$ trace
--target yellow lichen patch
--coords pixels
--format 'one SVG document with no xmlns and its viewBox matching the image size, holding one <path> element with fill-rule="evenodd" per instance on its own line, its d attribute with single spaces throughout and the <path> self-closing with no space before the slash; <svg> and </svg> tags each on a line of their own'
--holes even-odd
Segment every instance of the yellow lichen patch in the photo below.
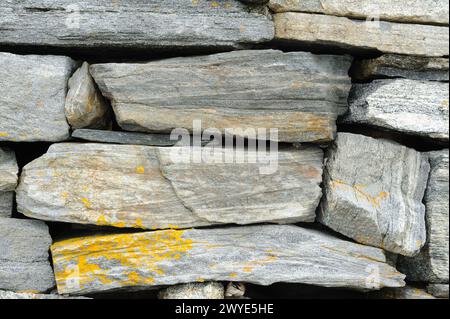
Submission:
<svg viewBox="0 0 450 319">
<path fill-rule="evenodd" d="M 229 277 L 234 278 L 238 277 L 238 274 L 236 273 L 231 273 L 229 276 Z"/>
<path fill-rule="evenodd" d="M 388 192 L 382 191 L 378 194 L 374 196 L 370 194 L 366 191 L 364 190 L 368 187 L 366 185 L 362 185 L 358 184 L 350 185 L 346 183 L 343 181 L 338 180 L 334 180 L 333 182 L 332 180 L 332 186 L 335 187 L 341 187 L 348 188 L 352 189 L 357 197 L 358 198 L 362 199 L 368 202 L 374 207 L 378 207 L 380 206 L 382 201 L 389 197 L 390 194 Z"/>
<path fill-rule="evenodd" d="M 197 278 L 196 282 L 197 281 L 199 283 L 204 283 L 205 281 L 205 279 L 201 278 Z"/>
<path fill-rule="evenodd" d="M 7 137 L 10 135 L 6 132 L 0 132 L 0 137 Z"/>
<path fill-rule="evenodd" d="M 137 174 L 144 174 L 145 172 L 145 167 L 141 166 L 136 167 L 136 170 L 135 170 Z"/>
<path fill-rule="evenodd" d="M 217 1 L 213 1 L 212 0 L 211 5 L 213 8 L 217 8 L 221 6 L 220 5 Z"/>
<path fill-rule="evenodd" d="M 90 199 L 84 198 L 81 199 L 81 200 L 85 207 L 89 209 L 92 207 L 92 203 L 88 200 Z"/>
<path fill-rule="evenodd" d="M 255 268 L 264 266 L 274 262 L 279 258 L 273 255 L 270 255 L 268 256 L 264 258 L 250 261 L 246 264 L 244 266 L 242 269 L 242 271 L 246 273 L 250 273 L 254 271 Z"/>
<path fill-rule="evenodd" d="M 145 229 L 144 224 L 143 226 L 143 222 L 141 218 L 138 218 L 135 223 L 134 227 L 137 228 Z"/>
</svg>

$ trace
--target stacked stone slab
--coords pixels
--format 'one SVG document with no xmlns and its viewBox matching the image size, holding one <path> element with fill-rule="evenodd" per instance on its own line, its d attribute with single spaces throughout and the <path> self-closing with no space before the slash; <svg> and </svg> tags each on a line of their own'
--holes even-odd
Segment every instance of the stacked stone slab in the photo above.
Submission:
<svg viewBox="0 0 450 319">
<path fill-rule="evenodd" d="M 14 191 L 16 187 L 18 179 L 18 168 L 14 152 L 9 149 L 0 147 L 0 217 L 10 217 L 12 212 L 13 207 L 13 203 Z"/>
</svg>

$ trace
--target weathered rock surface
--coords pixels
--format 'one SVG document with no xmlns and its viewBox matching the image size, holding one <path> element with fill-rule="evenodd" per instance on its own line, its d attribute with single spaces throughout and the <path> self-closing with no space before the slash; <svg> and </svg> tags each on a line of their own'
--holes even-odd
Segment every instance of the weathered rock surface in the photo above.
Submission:
<svg viewBox="0 0 450 319">
<path fill-rule="evenodd" d="M 17 293 L 8 291 L 4 291 L 0 290 L 0 299 L 11 299 L 15 300 L 26 299 L 30 300 L 39 299 L 89 299 L 91 298 L 81 297 L 72 297 L 54 294 L 45 294 L 23 293 Z"/>
<path fill-rule="evenodd" d="M 270 41 L 274 33 L 272 21 L 258 10 L 251 12 L 246 5 L 234 0 L 225 1 L 179 0 L 128 1 L 124 2 L 103 0 L 92 2 L 74 2 L 70 0 L 26 0 L 24 1 L 2 1 L 0 5 L 0 44 L 89 48 L 93 47 L 114 48 L 197 48 L 201 47 L 232 48 L 247 44 L 253 44 Z"/>
<path fill-rule="evenodd" d="M 270 0 L 269 7 L 275 12 L 294 12 L 317 13 L 334 16 L 338 16 L 362 19 L 378 19 L 387 21 L 416 23 L 423 24 L 436 24 L 449 25 L 449 0 L 413 0 L 401 1 L 379 0 L 375 1 L 371 0 L 361 0 L 357 1 L 351 0 Z"/>
<path fill-rule="evenodd" d="M 136 289 L 154 286 L 170 285 L 202 281 L 244 281 L 257 284 L 268 285 L 277 282 L 303 283 L 329 287 L 341 287 L 371 289 L 379 289 L 383 287 L 400 287 L 404 285 L 403 275 L 387 264 L 382 250 L 341 240 L 321 232 L 293 226 L 251 226 L 247 227 L 178 231 L 172 230 L 129 234 L 79 238 L 56 243 L 52 247 L 52 255 L 59 294 L 79 294 L 120 289 Z"/>
<path fill-rule="evenodd" d="M 13 192 L 16 188 L 18 177 L 18 168 L 14 152 L 6 148 L 0 147 L 0 217 L 10 217 L 12 212 L 13 204 Z"/>
<path fill-rule="evenodd" d="M 391 252 L 409 256 L 417 255 L 426 242 L 425 207 L 422 202 L 424 195 L 430 168 L 427 155 L 387 140 L 379 140 L 364 136 L 345 133 L 339 133 L 336 141 L 329 151 L 324 175 L 325 193 L 319 217 L 320 222 L 336 231 L 345 235 L 363 244 L 379 247 Z"/>
<path fill-rule="evenodd" d="M 172 286 L 162 290 L 157 297 L 160 299 L 172 300 L 179 299 L 225 299 L 225 289 L 223 283 L 213 282 L 207 283 L 191 283 L 182 285 Z"/>
<path fill-rule="evenodd" d="M 429 153 L 431 167 L 431 171 L 425 198 L 428 240 L 426 245 L 419 255 L 413 258 L 401 258 L 399 262 L 399 267 L 408 277 L 409 281 L 417 281 L 435 283 L 448 283 L 449 279 L 449 149 L 442 151 Z"/>
<path fill-rule="evenodd" d="M 350 94 L 349 101 L 349 111 L 343 120 L 344 123 L 363 124 L 413 135 L 423 136 L 444 141 L 449 141 L 449 88 L 448 83 L 431 82 L 400 79 L 393 80 L 377 80 L 368 84 L 355 84 Z"/>
<path fill-rule="evenodd" d="M 275 39 L 295 42 L 308 45 L 336 47 L 347 50 L 359 50 L 380 51 L 386 53 L 390 53 L 421 56 L 442 57 L 449 55 L 449 31 L 448 27 L 425 25 L 370 21 L 352 20 L 345 17 L 338 17 L 319 14 L 312 14 L 292 12 L 274 14 L 275 32 Z"/>
<path fill-rule="evenodd" d="M 1 236 L 0 245 L 0 289 L 16 292 L 45 292 L 52 288 L 55 284 L 53 273 L 49 260 L 49 249 L 52 241 L 45 223 L 38 221 L 11 219 L 10 218 L 0 218 L 0 232 Z"/>
<path fill-rule="evenodd" d="M 427 292 L 437 298 L 444 298 L 448 299 L 449 297 L 449 285 L 447 284 L 429 284 L 427 288 Z"/>
<path fill-rule="evenodd" d="M 111 100 L 119 125 L 126 130 L 136 131 L 169 133 L 176 128 L 185 128 L 193 131 L 193 120 L 201 120 L 202 128 L 231 129 L 239 129 L 278 128 L 278 138 L 270 136 L 271 139 L 288 142 L 307 142 L 328 141 L 334 139 L 337 114 L 346 111 L 350 80 L 348 74 L 351 58 L 339 56 L 314 55 L 310 53 L 300 52 L 285 53 L 274 50 L 255 50 L 253 51 L 240 51 L 197 57 L 177 58 L 141 64 L 99 64 L 91 66 L 91 72 L 104 95 Z M 235 132 L 236 136 L 244 133 Z"/>
<path fill-rule="evenodd" d="M 382 78 L 405 78 L 415 80 L 449 81 L 449 58 L 434 58 L 407 56 L 388 54 L 374 59 L 356 60 L 351 70 L 352 78 L 361 81 L 365 81 Z"/>
<path fill-rule="evenodd" d="M 3 217 L 11 217 L 12 212 L 13 208 L 13 200 L 14 192 L 1 192 L 0 190 L 0 218 Z"/>
<path fill-rule="evenodd" d="M 24 56 L 5 53 L 0 53 L 0 141 L 26 142 L 43 141 L 55 142 L 64 140 L 69 137 L 69 129 L 64 112 L 64 107 L 67 88 L 67 82 L 76 63 L 69 58 L 57 56 L 40 56 L 32 55 Z M 0 26 L 0 39 L 4 29 Z M 4 0 L 0 7 L 4 5 Z"/>
<path fill-rule="evenodd" d="M 431 299 L 436 299 L 435 297 L 424 290 L 418 288 L 407 286 L 408 287 L 396 288 L 387 288 L 380 291 L 381 292 L 374 293 L 373 297 L 383 299 L 397 299 L 408 300 Z"/>
<path fill-rule="evenodd" d="M 318 147 L 310 146 L 300 150 L 293 148 L 279 151 L 277 159 L 274 150 L 264 158 L 251 152 L 247 154 L 250 158 L 255 155 L 257 161 L 239 161 L 240 157 L 246 155 L 242 151 L 225 148 L 176 147 L 172 148 L 122 145 L 62 143 L 52 145 L 47 154 L 31 163 L 24 168 L 17 192 L 18 211 L 30 217 L 53 221 L 152 229 L 179 228 L 232 223 L 245 224 L 265 222 L 286 223 L 305 221 L 314 221 L 316 208 L 321 198 L 321 190 L 323 151 Z"/>
<path fill-rule="evenodd" d="M 245 283 L 239 282 L 229 282 L 226 288 L 225 293 L 225 298 L 230 299 L 245 299 L 246 287 Z"/>
<path fill-rule="evenodd" d="M 111 121 L 109 111 L 109 107 L 101 94 L 98 90 L 89 72 L 89 64 L 85 62 L 74 74 L 69 80 L 68 85 L 69 89 L 67 95 L 65 105 L 65 113 L 69 123 L 73 129 L 90 128 L 104 128 L 111 125 Z"/>
</svg>

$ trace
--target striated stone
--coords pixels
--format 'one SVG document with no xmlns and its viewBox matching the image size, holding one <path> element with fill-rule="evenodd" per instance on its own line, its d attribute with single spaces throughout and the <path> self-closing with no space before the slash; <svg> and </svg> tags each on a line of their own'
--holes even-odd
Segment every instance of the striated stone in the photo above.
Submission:
<svg viewBox="0 0 450 319">
<path fill-rule="evenodd" d="M 34 293 L 45 292 L 54 287 L 55 283 L 52 269 L 49 260 L 49 250 L 52 240 L 49 234 L 48 228 L 44 222 L 28 220 L 21 220 L 9 218 L 0 218 L 0 232 L 1 236 L 0 245 L 0 289 L 16 292 L 32 292 Z"/>
<path fill-rule="evenodd" d="M 111 125 L 111 121 L 109 111 L 109 107 L 101 94 L 97 89 L 95 84 L 89 72 L 89 64 L 85 62 L 74 74 L 69 80 L 68 84 L 69 90 L 67 94 L 65 105 L 65 113 L 69 123 L 73 129 L 88 128 L 104 128 Z"/>
<path fill-rule="evenodd" d="M 289 41 L 303 45 L 326 46 L 336 47 L 347 50 L 377 51 L 388 53 L 422 56 L 441 57 L 449 55 L 449 27 L 425 25 L 370 21 L 352 20 L 345 17 L 330 16 L 319 14 L 311 14 L 292 12 L 287 13 L 279 13 L 274 15 L 275 31 L 275 39 Z"/>
<path fill-rule="evenodd" d="M 350 80 L 348 73 L 351 61 L 350 57 L 338 56 L 316 55 L 304 52 L 293 52 L 285 53 L 275 50 L 255 50 L 253 51 L 240 51 L 197 57 L 187 57 L 170 59 L 141 64 L 99 64 L 91 66 L 91 73 L 104 95 L 111 100 L 119 124 L 124 130 L 169 133 L 176 128 L 185 128 L 193 131 L 194 121 L 200 121 L 203 128 L 215 128 L 223 132 L 227 129 L 235 129 L 234 135 L 243 136 L 246 129 L 278 128 L 278 137 L 270 136 L 270 139 L 288 142 L 312 142 L 329 141 L 334 138 L 336 128 L 335 121 L 338 114 L 346 111 Z"/>
<path fill-rule="evenodd" d="M 214 282 L 207 283 L 192 283 L 181 285 L 174 286 L 164 289 L 159 293 L 158 298 L 161 299 L 173 300 L 178 299 L 224 299 L 224 287 L 222 283 Z"/>
<path fill-rule="evenodd" d="M 219 0 L 215 1 L 203 0 L 186 0 L 118 1 L 100 0 L 93 2 L 74 2 L 70 0 L 24 0 L 19 2 L 15 1 L 1 1 L 0 6 L 0 45 L 29 45 L 84 48 L 100 47 L 107 48 L 167 49 L 172 48 L 213 48 L 217 49 L 234 48 L 249 44 L 256 44 L 272 40 L 274 32 L 272 21 L 258 10 L 249 10 L 248 6 L 236 0 Z"/>
<path fill-rule="evenodd" d="M 64 107 L 67 88 L 67 82 L 75 66 L 75 62 L 68 57 L 52 56 L 41 56 L 33 55 L 23 56 L 0 52 L 0 141 L 26 142 L 43 141 L 53 142 L 65 140 L 69 137 L 69 129 L 64 112 Z M 0 23 L 0 38 L 3 31 Z"/>
<path fill-rule="evenodd" d="M 359 81 L 365 81 L 382 78 L 405 78 L 415 80 L 449 81 L 449 58 L 434 58 L 396 55 L 388 54 L 378 58 L 362 60 L 357 60 L 352 67 L 351 72 L 352 78 Z"/>
<path fill-rule="evenodd" d="M 193 229 L 183 231 L 171 230 L 129 234 L 79 238 L 55 243 L 52 247 L 52 254 L 59 294 L 80 294 L 125 289 L 144 289 L 149 287 L 171 285 L 202 281 L 243 281 L 263 285 L 269 285 L 276 282 L 302 283 L 328 287 L 341 287 L 365 289 L 379 289 L 385 287 L 400 287 L 404 285 L 404 276 L 387 264 L 385 256 L 382 250 L 341 240 L 322 232 L 291 226 L 272 226 L 268 225 L 197 230 Z"/>
<path fill-rule="evenodd" d="M 408 280 L 435 283 L 448 283 L 449 279 L 449 149 L 441 151 L 429 153 L 431 167 L 431 171 L 425 198 L 428 240 L 426 245 L 419 255 L 413 258 L 401 258 L 399 262 L 399 268 L 408 276 Z"/>
<path fill-rule="evenodd" d="M 432 295 L 421 289 L 408 286 L 407 287 L 397 288 L 388 288 L 384 289 L 379 292 L 373 294 L 373 297 L 381 299 L 397 299 L 408 300 L 431 299 L 437 299 Z"/>
<path fill-rule="evenodd" d="M 13 202 L 14 192 L 4 192 L 0 191 L 0 218 L 3 217 L 11 217 L 12 212 L 13 208 Z"/>
<path fill-rule="evenodd" d="M 17 293 L 8 291 L 4 291 L 0 290 L 0 299 L 11 299 L 15 300 L 24 299 L 32 300 L 37 299 L 89 299 L 91 298 L 81 297 L 72 297 L 54 294 L 45 294 L 23 293 Z"/>
<path fill-rule="evenodd" d="M 339 133 L 337 139 L 328 152 L 324 177 L 325 192 L 319 216 L 320 222 L 338 232 L 363 244 L 379 247 L 391 252 L 408 256 L 417 255 L 426 242 L 425 208 L 422 202 L 424 195 L 430 168 L 427 155 L 387 140 L 379 139 L 346 133 Z"/>
<path fill-rule="evenodd" d="M 319 147 L 308 146 L 301 149 L 289 148 L 276 153 L 272 148 L 265 158 L 254 152 L 245 153 L 240 149 L 216 147 L 176 147 L 172 148 L 124 145 L 60 143 L 52 145 L 47 154 L 26 166 L 23 170 L 20 184 L 17 190 L 18 211 L 32 218 L 73 223 L 152 229 L 181 228 L 231 223 L 246 224 L 266 222 L 282 223 L 311 222 L 315 220 L 315 212 L 322 194 L 320 186 L 322 177 L 323 152 Z M 242 161 L 244 156 L 256 159 Z"/>
<path fill-rule="evenodd" d="M 377 80 L 368 84 L 355 84 L 350 94 L 349 101 L 349 111 L 343 120 L 344 123 L 363 124 L 413 135 L 423 136 L 444 141 L 449 141 L 449 88 L 448 83 L 431 82 L 400 79 L 393 80 Z"/>
<path fill-rule="evenodd" d="M 334 16 L 338 16 L 362 19 L 375 19 L 398 22 L 406 22 L 424 24 L 434 24 L 449 25 L 449 0 L 412 0 L 402 1 L 380 0 L 375 1 L 371 0 L 361 0 L 357 1 L 353 0 L 270 0 L 269 7 L 275 12 L 294 12 L 317 13 Z"/>
<path fill-rule="evenodd" d="M 0 147 L 0 192 L 14 191 L 16 187 L 18 179 L 18 167 L 15 155 L 15 153 L 9 149 Z"/>
<path fill-rule="evenodd" d="M 448 299 L 449 297 L 449 284 L 431 284 L 427 286 L 427 292 L 437 298 L 444 298 Z"/>
</svg>

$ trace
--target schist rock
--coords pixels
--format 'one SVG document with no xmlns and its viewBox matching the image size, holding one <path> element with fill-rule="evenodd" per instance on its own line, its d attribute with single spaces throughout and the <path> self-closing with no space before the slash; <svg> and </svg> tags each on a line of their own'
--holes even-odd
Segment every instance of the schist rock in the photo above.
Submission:
<svg viewBox="0 0 450 319">
<path fill-rule="evenodd" d="M 207 56 L 175 58 L 147 63 L 133 64 L 96 64 L 91 66 L 90 70 L 103 95 L 111 100 L 118 123 L 124 130 L 150 132 L 169 133 L 176 128 L 185 128 L 192 132 L 194 128 L 194 120 L 200 120 L 203 129 L 216 128 L 222 133 L 228 129 L 235 130 L 231 134 L 239 136 L 245 135 L 245 130 L 267 129 L 274 128 L 278 129 L 278 136 L 267 135 L 266 139 L 288 142 L 320 142 L 333 140 L 336 129 L 335 121 L 338 115 L 346 112 L 350 81 L 348 74 L 352 58 L 344 56 L 315 55 L 304 52 L 293 52 L 285 53 L 275 50 L 255 50 L 253 51 L 238 51 Z"/>
<path fill-rule="evenodd" d="M 268 149 L 265 157 L 261 150 L 251 152 L 225 147 L 156 147 L 127 145 L 62 143 L 52 145 L 47 154 L 26 166 L 23 170 L 17 193 L 18 211 L 30 217 L 52 221 L 150 229 L 182 228 L 230 223 L 245 224 L 268 222 L 280 223 L 311 222 L 315 220 L 315 211 L 322 195 L 320 185 L 322 178 L 323 152 L 319 147 L 308 146 L 301 149 L 291 148 L 278 150 Z"/>
<path fill-rule="evenodd" d="M 304 283 L 328 287 L 342 287 L 362 289 L 379 289 L 385 287 L 404 287 L 404 276 L 386 263 L 385 255 L 381 249 L 361 245 L 341 240 L 322 232 L 291 226 L 268 225 L 211 229 L 170 230 L 118 235 L 77 238 L 55 243 L 52 247 L 52 255 L 59 294 L 80 294 L 125 289 L 129 290 L 202 281 L 243 281 L 263 285 L 269 285 L 276 282 Z"/>
<path fill-rule="evenodd" d="M 14 192 L 6 192 L 0 191 L 0 218 L 3 217 L 11 217 L 13 206 Z"/>
<path fill-rule="evenodd" d="M 17 293 L 9 291 L 4 291 L 0 290 L 0 299 L 2 299 L 7 300 L 5 299 L 20 300 L 25 299 L 30 300 L 51 299 L 49 300 L 58 299 L 89 299 L 91 298 L 83 297 L 72 297 L 54 294 L 46 294 L 24 293 Z"/>
<path fill-rule="evenodd" d="M 76 66 L 74 61 L 67 57 L 57 56 L 44 56 L 30 55 L 24 56 L 5 53 L 0 53 L 0 141 L 27 142 L 43 141 L 52 142 L 61 141 L 69 138 L 69 126 L 66 120 L 64 109 L 68 80 Z M 0 25 L 0 38 L 2 38 L 1 33 L 5 31 Z M 5 3 L 1 2 L 0 9 Z"/>
<path fill-rule="evenodd" d="M 379 139 L 346 133 L 339 133 L 336 141 L 328 151 L 324 176 L 325 191 L 319 216 L 320 222 L 338 232 L 363 244 L 379 247 L 391 252 L 408 256 L 417 255 L 426 242 L 425 207 L 422 202 L 424 195 L 430 168 L 427 155 L 387 140 Z"/>
<path fill-rule="evenodd" d="M 18 168 L 14 152 L 9 149 L 0 147 L 0 217 L 10 217 L 12 212 L 14 191 L 16 187 L 18 179 Z"/>
<path fill-rule="evenodd" d="M 449 279 L 449 149 L 441 151 L 433 152 L 429 153 L 431 167 L 431 171 L 425 198 L 427 229 L 428 237 L 426 245 L 419 255 L 413 258 L 401 258 L 399 261 L 399 268 L 408 276 L 408 280 L 435 283 L 448 283 Z"/>
<path fill-rule="evenodd" d="M 449 88 L 448 83 L 396 79 L 392 80 L 377 80 L 368 84 L 354 84 L 349 99 L 349 110 L 343 119 L 343 123 L 362 124 L 412 135 L 422 136 L 442 141 L 449 141 Z"/>
<path fill-rule="evenodd" d="M 313 14 L 294 12 L 274 14 L 275 32 L 275 40 L 287 41 L 292 44 L 335 47 L 353 52 L 358 51 L 376 51 L 388 53 L 423 56 L 440 57 L 449 56 L 449 29 L 445 26 L 410 24 L 374 21 L 354 20 L 344 17 L 331 16 L 320 14 Z"/>
<path fill-rule="evenodd" d="M 214 282 L 209 282 L 207 283 L 192 283 L 180 285 L 172 286 L 165 289 L 159 292 L 158 298 L 161 299 L 171 300 L 180 299 L 225 299 L 225 288 L 222 283 Z"/>
<path fill-rule="evenodd" d="M 449 297 L 449 284 L 431 284 L 427 286 L 427 292 L 437 298 L 444 298 L 448 299 Z"/>
<path fill-rule="evenodd" d="M 248 6 L 236 0 L 221 1 L 187 0 L 117 1 L 101 0 L 93 2 L 74 2 L 70 0 L 27 0 L 23 1 L 2 1 L 0 5 L 0 45 L 25 45 L 82 48 L 128 48 L 145 49 L 204 48 L 229 49 L 251 44 L 256 44 L 272 40 L 274 33 L 273 23 L 262 9 L 251 10 Z"/>
<path fill-rule="evenodd" d="M 49 260 L 49 249 L 52 242 L 47 226 L 42 221 L 22 220 L 7 218 L 0 218 L 0 232 L 1 236 L 0 245 L 0 289 L 15 292 L 45 292 L 54 287 L 55 284 L 53 272 Z"/>
<path fill-rule="evenodd" d="M 111 125 L 111 120 L 109 112 L 109 107 L 101 94 L 98 90 L 89 72 L 89 64 L 85 62 L 74 74 L 69 80 L 68 85 L 69 89 L 67 95 L 65 105 L 65 113 L 69 123 L 73 129 L 90 128 L 104 128 Z"/>
<path fill-rule="evenodd" d="M 270 0 L 269 7 L 275 12 L 294 12 L 317 13 L 333 16 L 338 16 L 362 19 L 378 19 L 388 21 L 424 24 L 432 24 L 449 25 L 449 0 L 414 0 L 402 1 L 380 0 L 375 1 L 371 0 L 361 0 L 357 1 L 351 0 Z"/>
<path fill-rule="evenodd" d="M 371 296 L 378 299 L 393 299 L 408 300 L 431 299 L 437 299 L 426 291 L 422 289 L 409 286 L 400 288 L 385 288 L 378 292 L 372 294 Z"/>
</svg>

